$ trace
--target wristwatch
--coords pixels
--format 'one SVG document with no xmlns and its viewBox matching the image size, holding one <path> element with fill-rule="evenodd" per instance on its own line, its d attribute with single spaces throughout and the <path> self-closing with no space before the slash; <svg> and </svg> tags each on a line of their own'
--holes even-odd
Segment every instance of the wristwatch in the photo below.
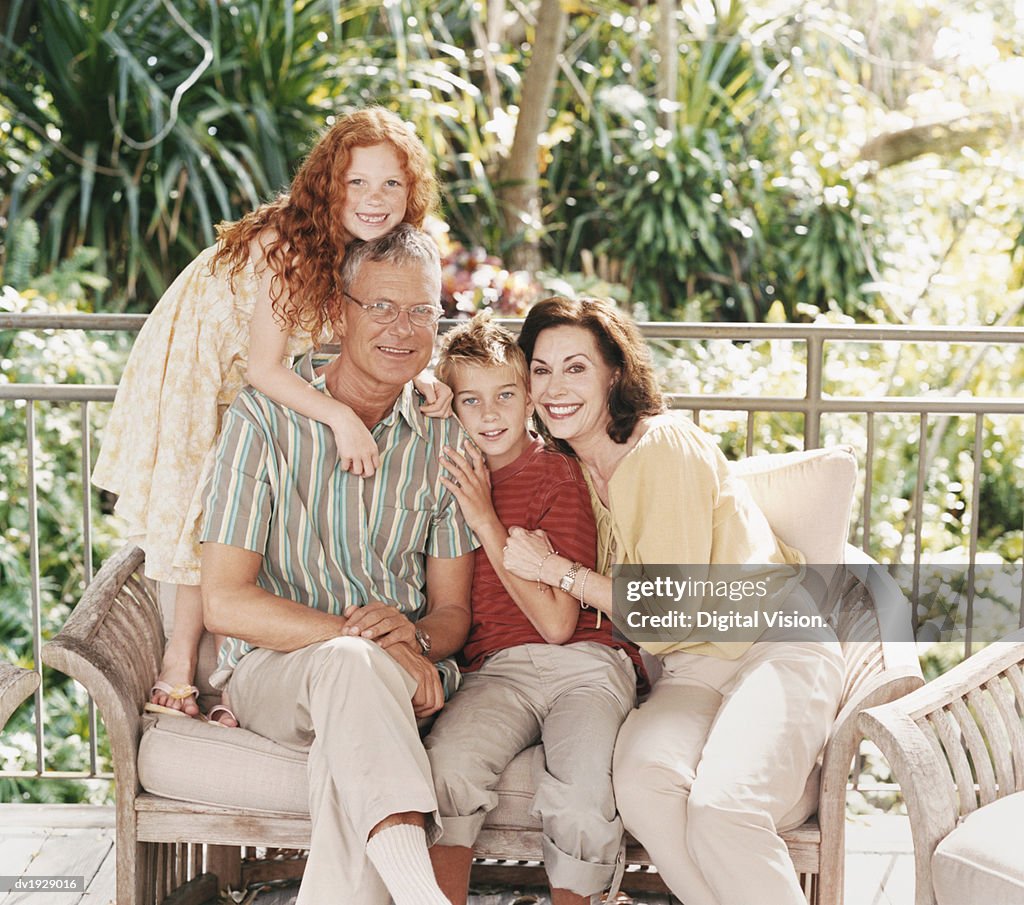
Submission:
<svg viewBox="0 0 1024 905">
<path fill-rule="evenodd" d="M 429 655 L 432 646 L 431 639 L 428 633 L 421 628 L 417 627 L 415 630 L 415 636 L 416 640 L 419 644 L 424 655 Z"/>
<path fill-rule="evenodd" d="M 574 585 L 577 574 L 582 567 L 581 562 L 573 562 L 568 570 L 562 578 L 559 584 L 559 588 L 564 592 L 569 593 Z"/>
</svg>

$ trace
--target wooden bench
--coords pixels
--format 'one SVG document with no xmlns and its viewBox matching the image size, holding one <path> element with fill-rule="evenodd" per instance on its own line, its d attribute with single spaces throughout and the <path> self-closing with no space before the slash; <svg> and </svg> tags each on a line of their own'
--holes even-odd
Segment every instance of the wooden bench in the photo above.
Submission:
<svg viewBox="0 0 1024 905">
<path fill-rule="evenodd" d="M 117 905 L 154 905 L 206 870 L 219 875 L 221 885 L 243 881 L 239 847 L 306 848 L 310 837 L 309 817 L 196 804 L 151 794 L 142 790 L 137 764 L 145 703 L 161 662 L 164 639 L 155 585 L 143 576 L 143 553 L 129 546 L 105 563 L 58 635 L 43 648 L 43 662 L 79 680 L 94 697 L 110 738 L 117 794 Z M 847 547 L 847 568 L 836 572 L 829 595 L 837 608 L 837 629 L 847 661 L 847 676 L 841 709 L 825 749 L 820 772 L 818 814 L 785 836 L 796 869 L 802 876 L 809 901 L 825 905 L 842 902 L 845 802 L 851 767 L 861 739 L 856 721 L 862 709 L 893 700 L 923 683 L 910 631 L 908 603 L 895 584 L 860 551 Z M 540 827 L 502 824 L 500 806 L 481 834 L 476 850 L 479 857 L 518 860 L 541 860 Z M 627 863 L 648 864 L 647 854 L 634 843 L 628 849 Z M 247 877 L 265 868 L 247 865 Z"/>
</svg>

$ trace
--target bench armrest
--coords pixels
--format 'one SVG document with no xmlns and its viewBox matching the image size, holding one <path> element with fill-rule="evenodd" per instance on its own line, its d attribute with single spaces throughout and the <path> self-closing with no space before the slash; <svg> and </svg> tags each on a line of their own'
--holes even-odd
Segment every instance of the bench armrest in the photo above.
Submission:
<svg viewBox="0 0 1024 905">
<path fill-rule="evenodd" d="M 822 877 L 832 884 L 834 896 L 842 885 L 846 810 L 846 794 L 852 766 L 863 737 L 857 718 L 864 709 L 891 701 L 921 686 L 923 678 L 910 627 L 910 605 L 896 584 L 877 563 L 857 548 L 847 544 L 844 566 L 832 580 L 839 585 L 830 589 L 830 597 L 837 600 L 838 631 L 846 664 L 846 676 L 841 708 L 835 720 L 823 754 L 818 816 L 822 837 L 821 849 Z"/>
<path fill-rule="evenodd" d="M 141 712 L 159 670 L 164 644 L 163 632 L 155 584 L 142 575 L 143 551 L 129 545 L 107 561 L 90 584 L 64 626 L 42 649 L 42 662 L 77 680 L 92 696 L 103 718 L 110 742 L 118 788 L 125 791 L 139 789 L 136 761 L 142 728 Z"/>
<path fill-rule="evenodd" d="M 24 700 L 32 694 L 40 684 L 40 677 L 35 671 L 16 666 L 0 659 L 0 730 L 2 730 L 13 713 L 21 704 Z"/>
</svg>

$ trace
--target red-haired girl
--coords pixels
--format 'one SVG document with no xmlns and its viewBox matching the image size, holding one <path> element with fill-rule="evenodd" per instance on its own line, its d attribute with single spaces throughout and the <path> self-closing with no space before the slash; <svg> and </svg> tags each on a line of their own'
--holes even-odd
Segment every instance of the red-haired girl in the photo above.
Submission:
<svg viewBox="0 0 1024 905">
<path fill-rule="evenodd" d="M 203 622 L 199 583 L 199 531 L 205 463 L 214 449 L 224 411 L 246 382 L 276 400 L 333 428 L 342 468 L 369 477 L 379 464 L 376 444 L 352 409 L 316 391 L 288 368 L 286 361 L 330 337 L 327 303 L 341 291 L 335 280 L 349 241 L 379 238 L 404 221 L 419 227 L 438 202 L 437 185 L 425 147 L 407 124 L 385 108 L 367 108 L 343 116 L 322 135 L 300 167 L 288 190 L 235 222 L 218 227 L 218 243 L 199 254 L 166 291 L 139 334 L 122 377 L 92 482 L 119 495 L 114 511 L 127 522 L 130 538 L 146 551 L 146 576 L 177 586 L 173 629 L 150 703 L 198 717 L 197 689 L 192 685 Z M 451 396 L 429 380 L 417 381 L 429 414 L 446 413 Z M 228 709 L 217 706 L 209 715 L 228 725 L 238 725 Z"/>
</svg>

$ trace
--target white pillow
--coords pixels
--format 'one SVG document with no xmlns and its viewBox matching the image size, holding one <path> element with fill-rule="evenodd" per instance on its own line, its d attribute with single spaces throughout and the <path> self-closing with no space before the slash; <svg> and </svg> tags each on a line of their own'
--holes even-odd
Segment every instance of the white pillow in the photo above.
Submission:
<svg viewBox="0 0 1024 905">
<path fill-rule="evenodd" d="M 730 463 L 730 471 L 744 480 L 777 536 L 788 545 L 800 551 L 808 564 L 835 565 L 843 563 L 857 476 L 857 463 L 851 446 L 836 446 L 829 448 L 790 453 L 758 455 Z"/>
</svg>

